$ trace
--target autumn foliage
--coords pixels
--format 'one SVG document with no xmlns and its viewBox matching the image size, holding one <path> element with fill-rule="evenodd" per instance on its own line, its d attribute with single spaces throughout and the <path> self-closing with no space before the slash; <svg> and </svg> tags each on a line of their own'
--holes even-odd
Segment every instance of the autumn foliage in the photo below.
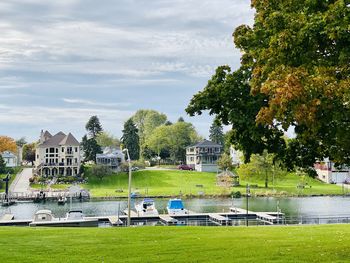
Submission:
<svg viewBox="0 0 350 263">
<path fill-rule="evenodd" d="M 10 151 L 14 153 L 18 152 L 17 151 L 17 148 L 15 140 L 9 137 L 5 136 L 0 136 L 0 153 L 6 151 Z"/>
</svg>

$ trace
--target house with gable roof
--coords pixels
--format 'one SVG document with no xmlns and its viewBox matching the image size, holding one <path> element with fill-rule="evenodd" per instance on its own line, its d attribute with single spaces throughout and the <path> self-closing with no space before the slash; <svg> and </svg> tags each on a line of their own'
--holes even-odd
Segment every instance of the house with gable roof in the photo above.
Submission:
<svg viewBox="0 0 350 263">
<path fill-rule="evenodd" d="M 41 131 L 39 142 L 36 148 L 36 156 L 34 173 L 39 176 L 74 176 L 79 174 L 81 162 L 80 148 L 80 144 L 76 138 L 70 133 L 66 134 L 62 132 L 52 135 L 47 131 Z"/>
</svg>

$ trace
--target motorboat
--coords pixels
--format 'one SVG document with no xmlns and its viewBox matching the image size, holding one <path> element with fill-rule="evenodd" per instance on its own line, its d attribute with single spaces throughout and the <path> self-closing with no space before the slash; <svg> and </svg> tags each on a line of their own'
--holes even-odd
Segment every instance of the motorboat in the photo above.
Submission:
<svg viewBox="0 0 350 263">
<path fill-rule="evenodd" d="M 183 203 L 181 199 L 170 199 L 167 206 L 167 210 L 169 215 L 185 215 L 189 213 L 190 212 L 186 209 L 184 207 Z"/>
<path fill-rule="evenodd" d="M 58 205 L 63 205 L 67 202 L 67 198 L 64 196 L 60 196 L 58 199 Z"/>
<path fill-rule="evenodd" d="M 135 205 L 135 207 L 136 211 L 139 216 L 158 216 L 159 214 L 156 208 L 155 209 L 155 204 L 153 200 L 154 199 L 146 198 L 140 202 Z"/>
<path fill-rule="evenodd" d="M 98 226 L 98 220 L 96 219 L 89 219 L 84 217 L 84 215 L 81 210 L 74 210 L 70 211 L 67 213 L 65 218 L 57 218 L 53 215 L 51 210 L 40 210 L 35 213 L 33 221 L 28 225 L 32 227 L 38 226 L 53 227 L 89 227 Z"/>
</svg>

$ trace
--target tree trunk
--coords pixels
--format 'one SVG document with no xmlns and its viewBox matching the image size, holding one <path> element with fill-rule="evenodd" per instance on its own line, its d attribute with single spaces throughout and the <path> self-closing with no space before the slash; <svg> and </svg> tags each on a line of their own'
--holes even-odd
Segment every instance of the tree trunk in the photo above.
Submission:
<svg viewBox="0 0 350 263">
<path fill-rule="evenodd" d="M 268 188 L 268 173 L 266 169 L 265 174 L 265 188 Z"/>
</svg>

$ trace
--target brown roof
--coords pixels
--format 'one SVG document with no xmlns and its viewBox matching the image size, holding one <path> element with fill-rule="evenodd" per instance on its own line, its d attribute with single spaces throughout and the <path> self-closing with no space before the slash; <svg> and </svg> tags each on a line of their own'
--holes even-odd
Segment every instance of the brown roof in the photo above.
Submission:
<svg viewBox="0 0 350 263">
<path fill-rule="evenodd" d="M 44 142 L 38 145 L 38 147 L 55 147 L 63 145 L 68 145 L 77 146 L 81 145 L 79 143 L 71 133 L 70 133 L 67 135 L 62 132 L 58 132 L 58 133 L 44 141 Z"/>
<path fill-rule="evenodd" d="M 63 139 L 60 143 L 60 145 L 66 145 L 79 146 L 80 144 L 76 139 L 70 132 L 67 136 L 66 135 L 64 139 L 63 137 Z"/>
</svg>

